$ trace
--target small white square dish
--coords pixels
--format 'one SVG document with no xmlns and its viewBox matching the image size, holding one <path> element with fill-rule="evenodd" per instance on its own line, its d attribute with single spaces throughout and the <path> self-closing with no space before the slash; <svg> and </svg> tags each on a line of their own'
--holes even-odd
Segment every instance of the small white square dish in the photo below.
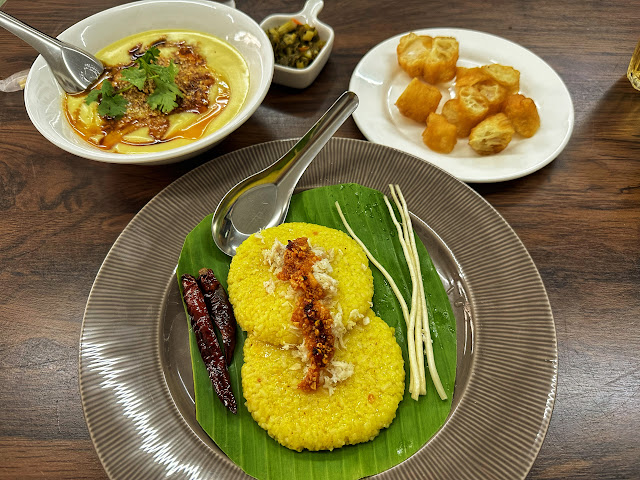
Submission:
<svg viewBox="0 0 640 480">
<path fill-rule="evenodd" d="M 328 25 L 318 20 L 318 16 L 324 5 L 323 0 L 308 0 L 301 11 L 294 13 L 276 13 L 267 17 L 260 23 L 260 27 L 264 30 L 280 26 L 292 19 L 295 21 L 315 27 L 321 40 L 326 42 L 315 59 L 306 67 L 301 69 L 282 65 L 275 63 L 274 70 L 273 83 L 299 89 L 303 89 L 311 85 L 325 65 L 330 55 L 333 46 L 335 35 L 333 29 Z"/>
</svg>

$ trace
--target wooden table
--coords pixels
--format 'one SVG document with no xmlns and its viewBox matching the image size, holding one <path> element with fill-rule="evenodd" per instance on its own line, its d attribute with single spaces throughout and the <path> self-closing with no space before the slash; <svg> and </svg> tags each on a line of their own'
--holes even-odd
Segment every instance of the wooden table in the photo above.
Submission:
<svg viewBox="0 0 640 480">
<path fill-rule="evenodd" d="M 549 1 L 446 2 L 434 1 L 374 2 L 355 0 L 348 2 L 327 1 L 320 18 L 334 27 L 337 39 L 330 60 L 314 84 L 302 92 L 274 85 L 254 116 L 220 145 L 199 157 L 174 165 L 151 167 L 104 164 L 75 157 L 49 144 L 28 121 L 21 92 L 0 93 L 0 340 L 0 478 L 106 478 L 85 426 L 78 387 L 78 345 L 84 308 L 93 280 L 108 250 L 132 217 L 158 192 L 186 172 L 219 155 L 260 142 L 301 135 L 348 86 L 349 79 L 359 59 L 371 48 L 388 37 L 414 29 L 445 26 L 478 30 L 501 36 L 528 48 L 548 62 L 566 82 L 575 104 L 575 128 L 569 144 L 554 162 L 525 178 L 501 183 L 472 185 L 513 227 L 534 259 L 547 289 L 556 324 L 559 353 L 559 376 L 556 405 L 546 439 L 528 479 L 607 479 L 640 478 L 640 371 L 638 367 L 640 340 L 640 97 L 625 78 L 628 61 L 639 36 L 640 10 L 633 0 L 615 2 Z M 52 36 L 88 15 L 120 3 L 113 0 L 62 1 L 44 0 L 37 2 L 11 1 L 2 9 Z M 33 50 L 4 31 L 0 31 L 0 74 L 2 78 L 29 67 L 36 56 Z M 303 2 L 238 0 L 237 7 L 259 21 L 271 12 L 297 11 Z M 351 119 L 339 131 L 337 136 L 365 139 Z"/>
</svg>

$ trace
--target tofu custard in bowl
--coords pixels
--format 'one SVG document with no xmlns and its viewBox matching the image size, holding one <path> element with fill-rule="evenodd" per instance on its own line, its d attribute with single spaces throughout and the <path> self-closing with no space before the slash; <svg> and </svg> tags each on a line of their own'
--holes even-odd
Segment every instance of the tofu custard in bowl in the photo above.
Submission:
<svg viewBox="0 0 640 480">
<path fill-rule="evenodd" d="M 166 150 L 188 144 L 219 129 L 238 113 L 246 99 L 249 86 L 248 66 L 238 51 L 227 43 L 211 35 L 187 30 L 153 30 L 121 39 L 95 54 L 106 66 L 105 74 L 90 91 L 65 96 L 64 103 L 65 116 L 77 134 L 90 144 L 110 152 L 137 153 Z"/>
<path fill-rule="evenodd" d="M 49 66 L 40 55 L 33 64 L 25 85 L 25 106 L 32 123 L 45 138 L 63 150 L 84 158 L 110 163 L 156 165 L 178 162 L 200 154 L 220 142 L 250 118 L 265 98 L 273 77 L 274 62 L 272 48 L 266 34 L 252 18 L 235 8 L 207 0 L 140 0 L 101 11 L 73 25 L 57 37 L 98 57 L 105 64 L 106 72 L 89 91 L 68 96 L 55 79 Z"/>
</svg>

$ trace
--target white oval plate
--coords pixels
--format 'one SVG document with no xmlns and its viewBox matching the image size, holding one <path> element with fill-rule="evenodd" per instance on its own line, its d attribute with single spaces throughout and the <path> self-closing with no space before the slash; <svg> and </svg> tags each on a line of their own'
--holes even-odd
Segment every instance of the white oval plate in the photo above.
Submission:
<svg viewBox="0 0 640 480">
<path fill-rule="evenodd" d="M 396 51 L 399 40 L 406 32 L 387 39 L 369 51 L 356 66 L 348 87 L 360 97 L 360 104 L 353 117 L 364 136 L 370 141 L 399 149 L 432 163 L 465 182 L 496 182 L 514 179 L 530 174 L 554 160 L 565 147 L 572 133 L 574 122 L 573 104 L 568 90 L 561 78 L 545 61 L 527 49 L 500 37 L 472 30 L 445 28 L 414 30 L 419 35 L 454 36 L 459 41 L 459 55 L 458 66 L 471 67 L 494 63 L 512 66 L 521 72 L 520 92 L 535 101 L 541 118 L 541 127 L 533 137 L 527 139 L 516 134 L 505 150 L 493 156 L 479 156 L 469 146 L 466 139 L 460 139 L 451 154 L 440 154 L 429 149 L 421 139 L 425 126 L 401 115 L 394 105 L 412 78 L 398 66 Z M 454 81 L 438 85 L 443 96 L 438 112 L 454 90 Z"/>
</svg>

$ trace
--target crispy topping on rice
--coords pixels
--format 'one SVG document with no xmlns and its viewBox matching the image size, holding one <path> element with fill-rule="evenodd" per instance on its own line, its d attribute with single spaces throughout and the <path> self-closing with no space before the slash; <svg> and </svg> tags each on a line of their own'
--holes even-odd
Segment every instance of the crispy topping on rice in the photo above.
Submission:
<svg viewBox="0 0 640 480">
<path fill-rule="evenodd" d="M 298 386 L 301 390 L 312 391 L 317 389 L 321 373 L 333 358 L 335 337 L 332 333 L 333 320 L 328 309 L 324 307 L 320 301 L 325 297 L 325 290 L 315 276 L 314 271 L 321 271 L 314 268 L 321 259 L 313 252 L 306 237 L 302 237 L 288 242 L 283 257 L 282 266 L 276 277 L 281 280 L 289 281 L 291 286 L 301 294 L 299 298 L 291 319 L 293 324 L 303 332 L 304 344 L 308 350 L 308 357 L 310 364 L 306 371 L 305 376 Z"/>
<path fill-rule="evenodd" d="M 303 342 L 297 346 L 286 344 L 285 349 L 295 348 L 296 355 L 306 364 L 305 376 L 298 387 L 305 391 L 313 391 L 323 385 L 332 394 L 335 385 L 353 374 L 353 365 L 343 362 L 332 362 L 335 346 L 345 346 L 342 339 L 346 331 L 355 325 L 355 321 L 363 316 L 356 310 L 351 312 L 344 327 L 341 304 L 334 305 L 332 300 L 337 294 L 338 283 L 332 276 L 333 269 L 331 262 L 334 258 L 333 250 L 327 252 L 323 248 L 311 245 L 305 236 L 289 242 L 286 246 L 276 239 L 270 249 L 262 250 L 263 260 L 277 280 L 289 282 L 289 286 L 284 298 L 295 306 L 291 319 L 293 328 L 302 334 Z M 277 288 L 274 280 L 264 281 L 264 287 L 268 294 L 273 294 Z M 330 309 L 333 305 L 337 307 L 336 318 L 331 318 Z"/>
</svg>

